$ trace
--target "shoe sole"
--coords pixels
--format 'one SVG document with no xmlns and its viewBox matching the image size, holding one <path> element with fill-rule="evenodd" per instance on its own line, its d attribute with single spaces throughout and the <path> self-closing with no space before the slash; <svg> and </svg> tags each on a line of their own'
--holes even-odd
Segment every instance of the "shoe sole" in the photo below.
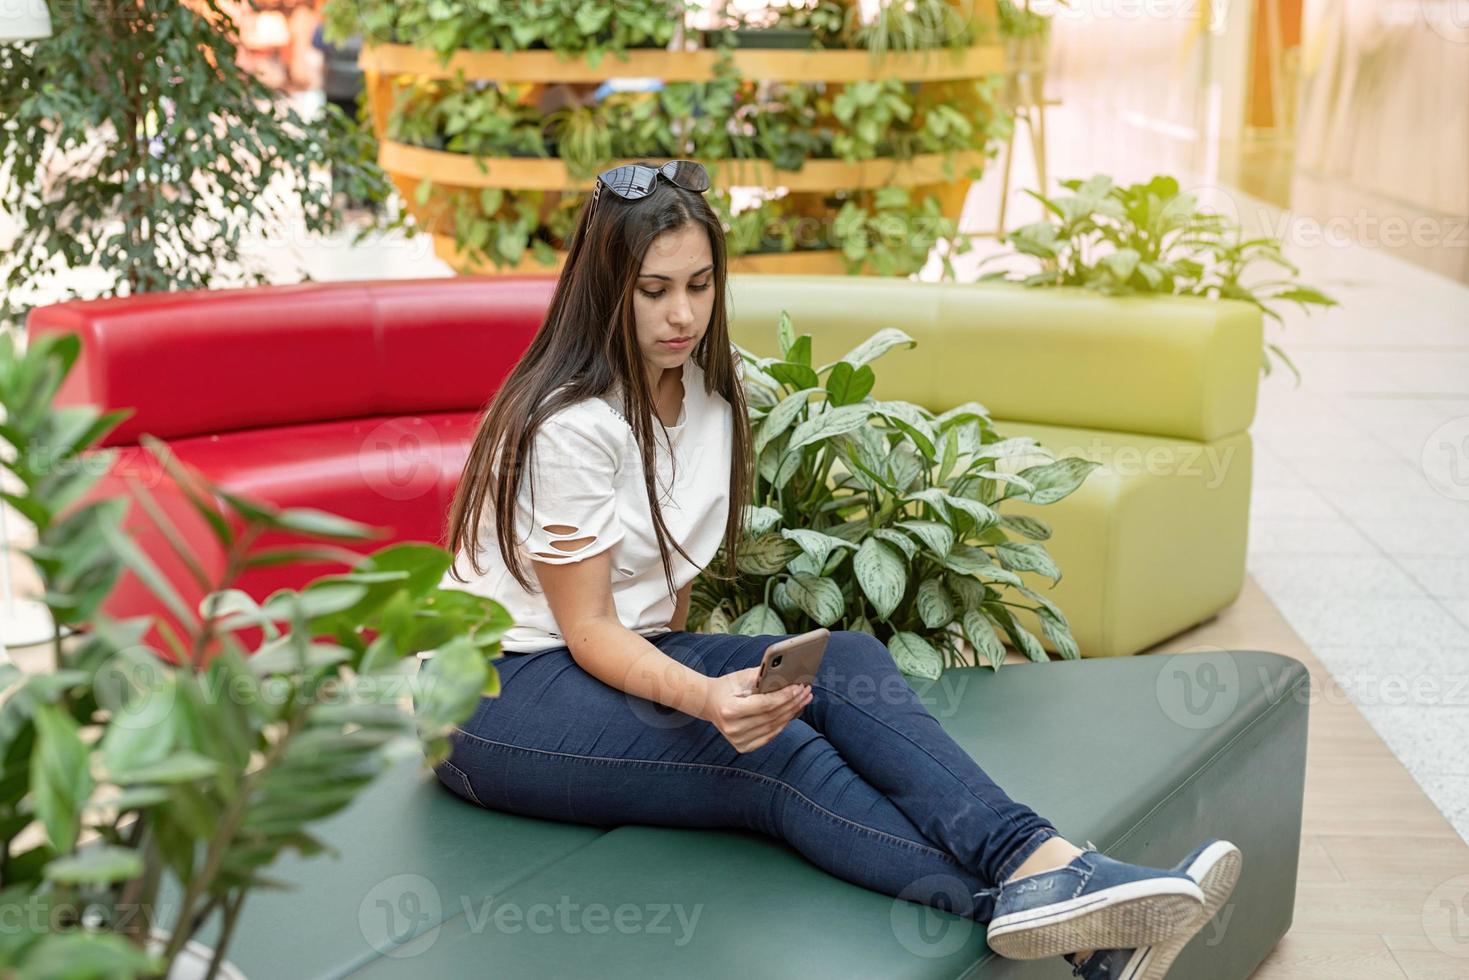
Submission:
<svg viewBox="0 0 1469 980">
<path fill-rule="evenodd" d="M 995 953 L 1010 959 L 1042 959 L 1082 949 L 1122 948 L 1155 945 L 1197 922 L 1203 905 L 1203 891 L 1192 881 L 1181 878 L 1154 878 L 1131 882 L 1033 910 L 1015 913 L 991 920 L 986 939 Z"/>
<path fill-rule="evenodd" d="M 1242 867 L 1242 854 L 1238 847 L 1226 841 L 1218 841 L 1206 848 L 1185 870 L 1199 885 L 1205 897 L 1204 907 L 1196 923 L 1185 931 L 1145 950 L 1126 965 L 1117 980 L 1164 980 L 1174 961 L 1197 932 L 1218 913 L 1235 887 Z"/>
</svg>

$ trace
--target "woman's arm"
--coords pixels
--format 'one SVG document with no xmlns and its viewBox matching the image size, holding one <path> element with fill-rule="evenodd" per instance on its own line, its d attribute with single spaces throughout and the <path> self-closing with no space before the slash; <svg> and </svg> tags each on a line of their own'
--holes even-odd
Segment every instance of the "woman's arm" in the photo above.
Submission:
<svg viewBox="0 0 1469 980">
<path fill-rule="evenodd" d="M 559 563 L 530 561 L 575 662 L 607 685 L 709 721 L 710 678 L 667 656 L 645 638 L 621 624 L 611 594 L 611 548 L 575 562 Z M 680 602 L 674 620 L 682 622 L 687 610 L 687 589 L 680 591 Z"/>
</svg>

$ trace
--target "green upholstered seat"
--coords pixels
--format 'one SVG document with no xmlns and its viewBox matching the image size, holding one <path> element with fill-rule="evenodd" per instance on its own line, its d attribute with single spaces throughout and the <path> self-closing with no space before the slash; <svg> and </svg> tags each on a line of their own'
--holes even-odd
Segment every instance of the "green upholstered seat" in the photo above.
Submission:
<svg viewBox="0 0 1469 980">
<path fill-rule="evenodd" d="M 724 978 L 787 977 L 1001 978 L 1070 976 L 1063 961 L 1007 961 L 989 952 L 978 923 L 846 883 L 812 865 L 783 842 L 750 832 L 630 826 L 605 829 L 525 819 L 481 809 L 452 796 L 415 758 L 400 763 L 348 810 L 318 828 L 341 856 L 286 861 L 269 873 L 297 885 L 297 891 L 256 893 L 246 902 L 230 957 L 250 977 Z M 957 669 L 934 681 L 909 681 L 947 731 L 1009 791 L 1047 816 L 1074 842 L 1090 840 L 1112 856 L 1158 866 L 1170 866 L 1205 836 L 1230 838 L 1244 850 L 1244 873 L 1226 910 L 1194 939 L 1173 970 L 1187 980 L 1243 980 L 1291 925 L 1305 764 L 1308 673 L 1297 660 L 1264 651 L 1238 651 L 1006 666 L 1001 670 Z"/>
<path fill-rule="evenodd" d="M 899 327 L 917 340 L 916 349 L 891 351 L 875 363 L 875 398 L 908 400 L 938 413 L 968 400 L 985 404 L 1002 435 L 1030 435 L 1058 455 L 1084 455 L 1109 465 L 1075 494 L 1044 508 L 1013 507 L 1051 522 L 1056 534 L 1048 544 L 1064 575 L 1050 595 L 1066 613 L 1083 657 L 1133 654 L 1211 617 L 1236 598 L 1244 582 L 1252 446 L 1247 429 L 1254 416 L 1262 329 L 1259 312 L 1246 304 L 1179 297 L 1110 298 L 1088 291 L 820 276 L 731 276 L 731 329 L 735 342 L 760 356 L 778 355 L 774 325 L 785 310 L 798 333 L 812 333 L 815 364 L 833 361 L 883 327 Z M 1027 575 L 1036 589 L 1049 590 L 1049 580 Z M 1032 617 L 1026 625 L 1053 651 Z"/>
</svg>

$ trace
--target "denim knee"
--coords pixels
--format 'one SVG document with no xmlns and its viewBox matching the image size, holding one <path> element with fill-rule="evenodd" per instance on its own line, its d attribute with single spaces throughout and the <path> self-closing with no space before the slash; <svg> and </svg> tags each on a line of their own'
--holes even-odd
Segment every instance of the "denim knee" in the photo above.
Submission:
<svg viewBox="0 0 1469 980">
<path fill-rule="evenodd" d="M 815 683 L 837 690 L 855 703 L 869 704 L 875 698 L 901 703 L 911 696 L 911 691 L 885 645 L 871 634 L 855 630 L 833 631 Z"/>
</svg>

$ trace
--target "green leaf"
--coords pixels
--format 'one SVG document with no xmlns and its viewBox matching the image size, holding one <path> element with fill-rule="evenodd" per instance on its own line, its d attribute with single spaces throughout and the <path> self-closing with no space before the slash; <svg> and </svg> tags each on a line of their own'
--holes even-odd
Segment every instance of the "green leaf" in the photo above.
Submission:
<svg viewBox="0 0 1469 980">
<path fill-rule="evenodd" d="M 800 335 L 790 346 L 785 357 L 786 361 L 809 369 L 811 365 L 811 335 Z"/>
<path fill-rule="evenodd" d="M 763 603 L 759 603 L 735 619 L 729 628 L 732 633 L 751 636 L 781 634 L 786 633 L 786 628 L 775 610 Z"/>
<path fill-rule="evenodd" d="M 855 551 L 857 546 L 853 542 L 822 532 L 800 528 L 794 529 L 783 529 L 780 533 L 783 537 L 796 542 L 805 553 L 811 556 L 818 566 L 824 566 L 833 550 L 847 548 Z"/>
<path fill-rule="evenodd" d="M 767 506 L 756 506 L 746 504 L 744 511 L 744 518 L 745 530 L 749 535 L 756 536 L 767 532 L 778 526 L 782 518 L 781 512 L 775 508 Z"/>
<path fill-rule="evenodd" d="M 1071 660 L 1080 659 L 1080 651 L 1068 627 L 1063 623 L 1042 611 L 1038 617 L 1043 633 L 1057 649 L 1058 654 L 1064 659 Z"/>
<path fill-rule="evenodd" d="M 798 607 L 821 626 L 830 626 L 840 618 L 844 611 L 845 603 L 839 586 L 833 580 L 806 574 L 795 574 L 786 584 L 788 594 Z"/>
<path fill-rule="evenodd" d="M 42 703 L 31 708 L 36 732 L 31 758 L 32 798 L 37 818 L 45 829 L 51 846 L 58 852 L 69 852 L 75 847 L 79 833 L 81 812 L 95 785 L 89 766 L 89 752 L 81 739 L 76 722 L 54 705 Z"/>
<path fill-rule="evenodd" d="M 785 568 L 787 562 L 801 552 L 801 546 L 794 541 L 786 539 L 782 533 L 770 532 L 742 542 L 738 549 L 736 561 L 737 570 L 743 574 L 759 576 L 768 576 L 776 574 Z"/>
<path fill-rule="evenodd" d="M 911 349 L 918 343 L 911 336 L 896 328 L 889 327 L 881 329 L 871 337 L 843 356 L 840 361 L 851 364 L 855 369 L 879 357 L 896 347 L 903 346 Z"/>
<path fill-rule="evenodd" d="M 877 613 L 880 620 L 885 620 L 897 608 L 905 589 L 906 568 L 902 559 L 889 547 L 873 537 L 867 537 L 862 543 L 854 559 L 854 568 L 859 585 Z"/>
<path fill-rule="evenodd" d="M 1039 519 L 1023 515 L 1006 514 L 1001 517 L 1000 522 L 1001 526 L 1035 540 L 1048 540 L 1052 534 L 1049 524 Z"/>
<path fill-rule="evenodd" d="M 1007 608 L 996 603 L 985 603 L 981 611 L 992 622 L 1003 629 L 1010 638 L 1013 645 L 1034 662 L 1045 663 L 1050 659 L 1044 648 L 1034 636 L 1019 625 Z"/>
<path fill-rule="evenodd" d="M 1015 542 L 1007 541 L 996 546 L 995 551 L 1000 563 L 1010 569 L 1020 571 L 1032 571 L 1052 579 L 1053 584 L 1060 581 L 1061 572 L 1043 545 L 1037 542 Z"/>
<path fill-rule="evenodd" d="M 962 618 L 962 629 L 966 640 L 975 652 L 979 662 L 988 664 L 993 670 L 998 670 L 1005 658 L 1005 648 L 996 635 L 989 619 L 976 609 L 972 609 L 965 612 Z"/>
<path fill-rule="evenodd" d="M 120 785 L 191 782 L 215 775 L 220 765 L 214 760 L 193 751 L 183 750 L 175 753 L 159 761 L 127 769 L 123 771 L 109 773 L 112 780 Z"/>
<path fill-rule="evenodd" d="M 846 361 L 840 361 L 835 364 L 827 378 L 825 387 L 828 394 L 828 401 L 835 406 L 841 406 L 859 403 L 870 393 L 875 383 L 875 374 L 870 366 L 866 365 L 856 368 Z"/>
<path fill-rule="evenodd" d="M 943 666 L 942 656 L 927 640 L 915 633 L 897 630 L 887 642 L 887 646 L 901 672 L 908 675 L 937 680 L 942 674 Z"/>
<path fill-rule="evenodd" d="M 1299 285 L 1275 294 L 1270 299 L 1275 300 L 1281 300 L 1297 302 L 1303 305 L 1309 304 L 1327 306 L 1333 306 L 1338 305 L 1336 300 L 1313 288 Z"/>
<path fill-rule="evenodd" d="M 810 444 L 850 432 L 867 425 L 869 410 L 863 404 L 831 408 L 800 423 L 794 430 L 785 449 L 789 453 Z"/>
<path fill-rule="evenodd" d="M 821 389 L 813 388 L 804 388 L 787 396 L 773 409 L 769 412 L 759 425 L 754 438 L 753 451 L 757 456 L 771 443 L 786 431 L 806 406 L 811 393 Z"/>
<path fill-rule="evenodd" d="M 293 610 L 299 605 L 303 617 L 309 620 L 339 612 L 352 607 L 367 595 L 368 588 L 364 585 L 347 582 L 318 580 L 299 593 L 286 590 L 279 590 L 271 595 L 261 607 L 263 614 L 274 621 L 289 621 Z"/>
<path fill-rule="evenodd" d="M 999 515 L 989 507 L 981 502 L 964 497 L 945 493 L 944 499 L 949 506 L 959 509 L 973 518 L 975 526 L 974 532 L 979 533 L 999 523 Z"/>
<path fill-rule="evenodd" d="M 955 611 L 951 599 L 939 578 L 929 578 L 920 583 L 916 597 L 916 603 L 921 621 L 928 629 L 939 629 L 954 620 Z"/>
<path fill-rule="evenodd" d="M 47 933 L 27 951 L 22 975 L 39 978 L 84 977 L 127 977 L 160 975 L 167 965 L 161 956 L 149 955 L 121 934 L 78 929 Z"/>
<path fill-rule="evenodd" d="M 949 553 L 955 541 L 954 530 L 947 525 L 940 522 L 914 520 L 898 522 L 897 526 L 916 535 L 935 556 L 941 558 Z"/>
<path fill-rule="evenodd" d="M 67 855 L 48 862 L 43 871 L 48 880 L 68 884 L 99 884 L 129 880 L 142 874 L 143 862 L 139 853 L 127 848 L 105 845 L 88 848 L 74 855 Z"/>
<path fill-rule="evenodd" d="M 790 352 L 795 343 L 795 335 L 790 316 L 787 311 L 781 310 L 777 326 L 777 337 L 782 358 L 790 361 Z"/>
<path fill-rule="evenodd" d="M 810 367 L 806 365 L 780 362 L 771 366 L 767 372 L 780 383 L 799 389 L 808 388 L 819 388 L 819 379 L 816 372 Z"/>
<path fill-rule="evenodd" d="M 412 680 L 414 712 L 421 732 L 427 737 L 442 736 L 467 719 L 479 705 L 490 668 L 483 655 L 467 637 L 461 636 L 438 648 Z"/>
<path fill-rule="evenodd" d="M 911 561 L 918 556 L 918 546 L 907 536 L 891 528 L 879 528 L 873 532 L 873 536 L 894 546 L 903 552 L 906 558 Z"/>
<path fill-rule="evenodd" d="M 1030 467 L 1021 471 L 1020 475 L 1031 482 L 1037 489 L 1033 492 L 1019 495 L 1019 498 L 1040 505 L 1050 504 L 1064 498 L 1079 488 L 1089 474 L 1098 467 L 1098 463 L 1077 457 L 1067 457 L 1053 462 Z"/>
</svg>

